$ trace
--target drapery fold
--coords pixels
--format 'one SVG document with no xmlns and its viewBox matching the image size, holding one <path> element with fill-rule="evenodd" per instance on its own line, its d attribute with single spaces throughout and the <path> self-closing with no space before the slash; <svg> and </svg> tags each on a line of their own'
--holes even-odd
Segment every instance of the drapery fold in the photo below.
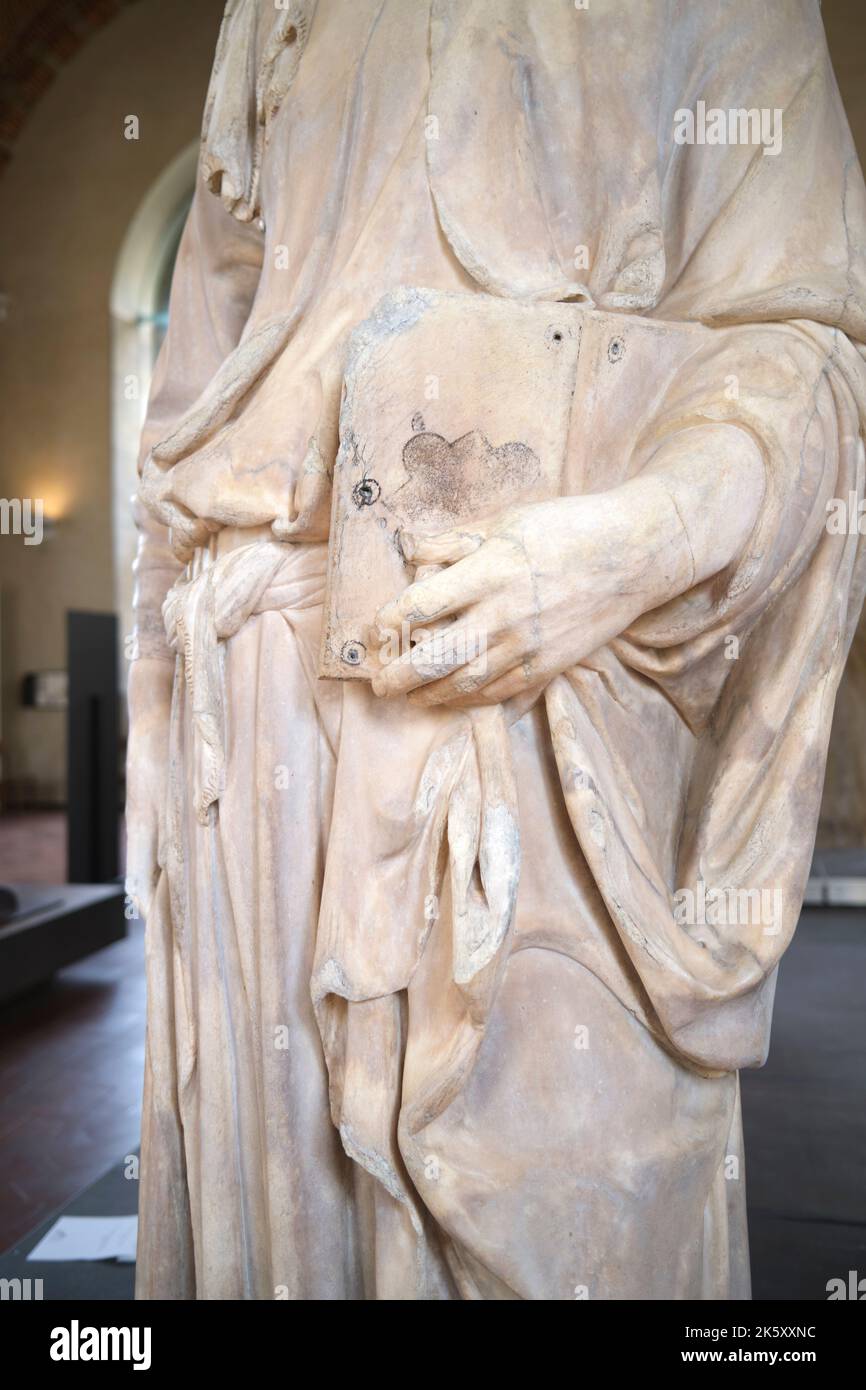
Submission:
<svg viewBox="0 0 866 1390">
<path fill-rule="evenodd" d="M 713 6 L 597 0 L 584 12 L 538 0 L 432 0 L 427 123 L 407 116 L 389 160 L 413 195 L 395 203 L 375 156 L 396 128 L 393 107 L 367 99 L 405 25 L 393 3 L 366 6 L 357 26 L 376 55 L 339 52 L 350 94 L 334 106 L 331 69 L 312 28 L 294 92 L 271 85 L 277 15 L 249 3 L 230 6 L 206 128 L 203 168 L 232 224 L 259 216 L 292 246 L 294 275 L 282 281 L 260 245 L 241 242 L 246 329 L 231 294 L 209 338 L 207 381 L 192 364 L 188 392 L 162 393 L 146 437 L 157 446 L 143 480 L 143 502 L 175 527 L 183 555 L 221 526 L 293 524 L 281 480 L 307 456 L 320 519 L 339 400 L 339 343 L 391 283 L 467 288 L 507 298 L 553 300 L 712 326 L 712 344 L 665 397 L 638 399 L 620 451 L 572 469 L 567 492 L 613 488 L 692 440 L 705 423 L 748 431 L 760 448 L 768 484 L 762 518 L 735 566 L 668 603 L 552 682 L 536 707 L 507 706 L 482 728 L 466 715 L 382 702 L 357 685 L 311 697 L 309 641 L 276 645 L 290 698 L 282 703 L 258 665 L 296 600 L 279 594 L 278 543 L 259 541 L 179 585 L 166 607 L 170 637 L 188 658 L 176 677 L 176 705 L 188 722 L 176 739 L 153 949 L 155 986 L 171 1017 L 172 1036 L 155 1040 L 153 1144 L 183 1192 L 200 1251 L 221 1248 L 200 1170 L 185 1173 L 177 1116 L 224 1158 L 239 1138 L 261 1161 L 240 1179 L 261 1245 L 240 1243 L 245 1216 L 232 1205 L 231 1239 L 242 1252 L 246 1296 L 269 1296 L 264 1248 L 292 1205 L 282 1158 L 295 1144 L 286 1116 L 308 1126 L 325 1152 L 333 1208 L 342 1173 L 320 1130 L 256 1052 L 267 954 L 311 983 L 334 1124 L 377 1212 L 392 1228 L 390 1289 L 403 1277 L 410 1297 L 490 1297 L 543 1296 L 559 1233 L 540 1239 L 548 1262 L 501 1252 L 526 1211 L 588 1212 L 585 1245 L 612 1250 L 644 1232 L 664 1241 L 665 1165 L 639 1152 L 653 1118 L 630 1091 L 606 1209 L 606 1168 L 571 1121 L 589 1102 L 570 1051 L 532 1010 L 540 994 L 561 1034 L 578 999 L 613 1052 L 630 1049 L 658 1106 L 685 1095 L 675 1152 L 700 1169 L 687 1219 L 706 1211 L 706 1262 L 687 1240 L 676 1289 L 727 1291 L 726 1198 L 718 1167 L 737 1128 L 734 1070 L 765 1058 L 776 965 L 796 922 L 814 834 L 834 697 L 865 588 L 860 536 L 826 531 L 827 502 L 863 498 L 864 189 L 812 0 L 787 0 L 772 8 L 731 0 Z M 298 717 L 306 747 L 321 716 L 335 754 L 333 801 L 299 775 L 295 811 L 276 815 L 226 784 L 232 723 L 256 703 L 225 679 L 248 658 L 264 692 L 254 747 Z M 726 108 L 769 108 L 783 113 L 782 147 L 674 145 L 674 112 L 701 99 Z M 497 1125 L 514 1145 L 495 1049 L 520 1073 L 525 1106 L 536 1072 L 571 1078 L 532 1112 L 545 1141 L 518 1173 L 496 1149 Z M 278 823 L 282 860 L 266 859 L 275 894 L 262 911 L 219 829 L 225 795 L 238 825 Z M 678 895 L 769 893 L 771 920 L 680 920 Z M 320 101 L 330 101 L 331 181 L 300 159 L 266 169 L 267 152 L 312 148 Z M 284 878 L 299 855 L 309 954 L 285 943 Z M 365 236 L 390 206 L 418 209 L 383 258 Z M 211 950 L 209 872 L 220 909 L 229 956 Z M 189 322 L 205 319 L 206 274 L 185 307 Z M 600 1281 L 616 1297 L 634 1278 L 618 1266 Z M 199 1269 L 200 1288 L 232 1288 L 229 1261 L 212 1280 Z M 453 1160 L 438 1187 L 425 1169 L 445 1151 Z M 600 1085 L 617 1086 L 605 1052 L 594 1060 Z M 299 541 L 323 535 L 300 509 Z M 545 895 L 526 871 L 552 865 Z M 186 514 L 163 490 L 183 479 Z M 301 122 L 305 139 L 290 146 L 284 121 Z M 310 838 L 328 842 L 316 877 Z M 225 1075 L 260 1089 L 230 1096 Z M 561 1206 L 539 1186 L 563 1178 Z M 205 263 L 214 238 L 198 212 Z M 438 220 L 434 247 L 425 215 L 430 199 Z M 197 820 L 186 815 L 190 777 Z"/>
</svg>

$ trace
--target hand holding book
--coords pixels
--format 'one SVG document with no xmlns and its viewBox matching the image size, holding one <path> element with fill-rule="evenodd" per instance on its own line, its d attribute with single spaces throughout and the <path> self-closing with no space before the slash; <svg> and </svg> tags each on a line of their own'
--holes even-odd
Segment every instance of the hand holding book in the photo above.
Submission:
<svg viewBox="0 0 866 1390">
<path fill-rule="evenodd" d="M 542 501 L 510 508 L 495 519 L 421 539 L 403 536 L 404 555 L 415 564 L 446 567 L 408 586 L 398 598 L 381 608 L 377 620 L 380 643 L 393 631 L 424 629 L 421 640 L 382 668 L 372 684 L 377 695 L 410 694 L 415 703 L 471 706 L 498 703 L 542 685 L 626 630 L 636 619 L 729 566 L 747 541 L 757 519 L 764 490 L 763 462 L 751 436 L 732 425 L 707 425 L 681 431 L 661 446 L 651 464 L 635 478 L 606 492 Z"/>
</svg>

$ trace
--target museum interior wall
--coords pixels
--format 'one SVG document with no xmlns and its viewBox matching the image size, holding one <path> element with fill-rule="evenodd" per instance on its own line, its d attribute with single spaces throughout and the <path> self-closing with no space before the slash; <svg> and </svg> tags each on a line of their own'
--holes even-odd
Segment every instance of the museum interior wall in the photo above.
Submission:
<svg viewBox="0 0 866 1390">
<path fill-rule="evenodd" d="M 133 4 L 4 5 L 12 50 L 3 54 L 8 65 L 15 57 L 15 35 L 44 15 L 42 53 L 27 83 L 11 86 L 19 102 L 4 112 L 7 160 L 0 176 L 0 290 L 6 315 L 0 327 L 0 396 L 14 408 L 4 410 L 0 493 L 7 497 L 43 496 L 53 534 L 22 561 L 23 538 L 10 537 L 0 550 L 4 779 L 11 803 L 57 804 L 64 800 L 64 713 L 21 707 L 23 674 L 65 666 L 65 611 L 70 608 L 104 610 L 115 606 L 112 512 L 112 353 L 111 290 L 125 238 L 150 190 L 196 138 L 222 7 L 221 0 L 139 0 Z M 138 116 L 139 139 L 125 139 L 125 117 Z M 40 93 L 39 66 L 54 74 Z"/>
</svg>

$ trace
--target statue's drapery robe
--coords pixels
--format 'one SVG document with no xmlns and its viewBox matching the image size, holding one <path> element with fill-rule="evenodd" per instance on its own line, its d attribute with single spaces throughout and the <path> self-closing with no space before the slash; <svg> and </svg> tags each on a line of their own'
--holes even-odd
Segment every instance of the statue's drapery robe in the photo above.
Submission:
<svg viewBox="0 0 866 1390">
<path fill-rule="evenodd" d="M 766 1057 L 776 966 L 796 924 L 817 818 L 833 701 L 865 586 L 857 534 L 827 530 L 827 501 L 863 497 L 864 191 L 813 0 L 702 5 L 595 0 L 586 11 L 552 0 L 326 0 L 287 7 L 236 0 L 228 5 L 205 115 L 200 182 L 182 243 L 142 447 L 139 651 L 176 662 L 159 886 L 148 922 L 149 1006 L 138 1285 L 142 1297 L 651 1298 L 749 1296 L 737 1071 Z M 347 333 L 400 284 L 560 302 L 713 327 L 711 343 L 664 398 L 625 402 L 621 457 L 582 456 L 568 489 L 599 492 L 636 475 L 657 452 L 707 422 L 750 432 L 765 459 L 766 495 L 754 533 L 730 569 L 680 596 L 553 681 L 532 707 L 506 708 L 519 811 L 520 881 L 514 926 L 482 988 L 455 978 L 451 893 L 480 781 L 464 714 L 378 701 L 367 687 L 316 680 L 330 495 Z M 673 142 L 677 110 L 706 106 L 782 112 L 782 148 Z M 675 895 L 709 888 L 770 895 L 771 921 L 681 921 Z"/>
</svg>

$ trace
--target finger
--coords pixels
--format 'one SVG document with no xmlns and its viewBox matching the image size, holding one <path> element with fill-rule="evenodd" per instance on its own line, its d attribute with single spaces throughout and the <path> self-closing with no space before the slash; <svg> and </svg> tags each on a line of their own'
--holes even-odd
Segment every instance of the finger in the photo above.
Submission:
<svg viewBox="0 0 866 1390">
<path fill-rule="evenodd" d="M 496 702 L 487 700 L 484 693 L 488 683 L 495 680 L 513 665 L 513 656 L 504 646 L 496 650 L 482 653 L 450 673 L 437 680 L 417 688 L 410 696 L 411 703 L 426 707 L 443 704 L 450 704 L 463 707 Z"/>
<path fill-rule="evenodd" d="M 418 536 L 409 532 L 401 532 L 400 543 L 404 556 L 408 562 L 415 565 L 445 563 L 453 563 L 475 552 L 484 542 L 486 536 L 482 527 L 477 527 L 451 530 L 428 536 Z"/>
<path fill-rule="evenodd" d="M 474 704 L 505 704 L 512 701 L 529 709 L 549 682 L 549 676 L 542 677 L 530 676 L 524 665 L 512 666 L 502 674 L 480 688 L 474 695 L 455 699 L 452 703 L 461 707 L 470 706 Z"/>
<path fill-rule="evenodd" d="M 473 657 L 476 650 L 470 643 L 470 631 L 461 624 L 454 624 L 428 636 L 400 658 L 387 664 L 373 679 L 374 694 L 386 696 L 407 693 L 429 682 L 437 682 Z"/>
<path fill-rule="evenodd" d="M 529 708 L 550 682 L 550 674 L 540 674 L 532 670 L 526 662 L 513 667 L 485 688 L 485 696 L 500 703 L 514 701 Z"/>
<path fill-rule="evenodd" d="M 420 705 L 444 703 L 462 708 L 503 703 L 514 700 L 529 708 L 550 680 L 550 675 L 535 670 L 530 657 L 519 658 L 526 649 L 526 635 L 516 631 L 500 641 L 486 653 L 487 666 L 485 671 L 482 656 L 463 669 L 419 690 L 411 696 L 411 702 Z"/>
<path fill-rule="evenodd" d="M 408 586 L 398 598 L 380 610 L 376 620 L 379 628 L 385 630 L 386 636 L 379 639 L 384 641 L 391 632 L 401 629 L 403 623 L 413 624 L 424 623 L 457 613 L 482 596 L 488 588 L 487 566 L 476 552 L 439 573 Z"/>
<path fill-rule="evenodd" d="M 416 567 L 413 582 L 418 583 L 442 571 L 445 566 L 438 564 L 424 564 Z"/>
</svg>

